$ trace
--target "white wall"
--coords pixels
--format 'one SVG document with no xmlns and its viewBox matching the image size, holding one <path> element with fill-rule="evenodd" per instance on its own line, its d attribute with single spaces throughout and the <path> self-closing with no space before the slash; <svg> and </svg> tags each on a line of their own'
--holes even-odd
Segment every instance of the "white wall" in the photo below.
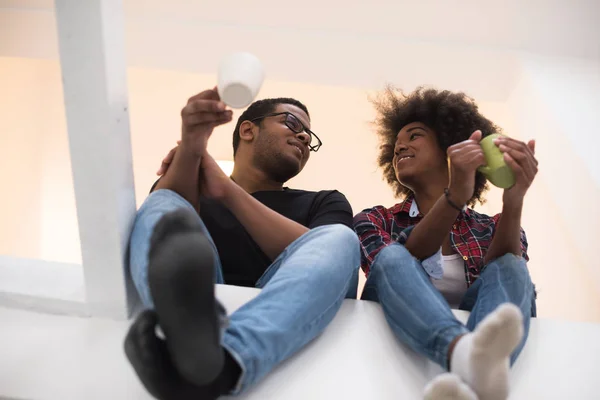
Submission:
<svg viewBox="0 0 600 400">
<path fill-rule="evenodd" d="M 30 258 L 36 258 L 73 263 L 80 263 L 79 241 L 66 130 L 60 71 L 56 62 L 43 60 L 0 59 L 0 148 L 2 152 L 0 159 L 0 176 L 4 189 L 0 198 L 0 254 Z"/>
<path fill-rule="evenodd" d="M 600 101 L 600 69 L 598 64 L 576 60 L 542 58 L 529 56 L 523 58 L 521 78 L 508 101 L 514 116 L 514 134 L 524 140 L 531 138 L 537 139 L 536 155 L 540 163 L 538 176 L 527 197 L 523 223 L 527 230 L 533 257 L 531 264 L 536 282 L 540 291 L 540 302 L 549 306 L 546 315 L 557 316 L 567 315 L 571 318 L 600 320 L 600 262 L 597 256 L 600 220 L 600 184 L 596 177 L 600 176 L 600 171 L 597 154 Z"/>
<path fill-rule="evenodd" d="M 40 205 L 39 197 L 27 195 L 32 190 L 27 185 L 37 185 L 41 173 L 38 162 L 40 149 L 37 140 L 35 122 L 28 113 L 28 105 L 35 97 L 34 88 L 25 83 L 36 72 L 33 66 L 20 68 L 21 76 L 17 78 L 17 65 L 0 62 L 0 140 L 0 179 L 3 188 L 0 200 L 0 253 L 24 256 L 38 255 L 41 244 L 39 223 Z M 37 103 L 33 108 L 40 109 Z M 26 243 L 29 238 L 32 243 Z"/>
<path fill-rule="evenodd" d="M 528 56 L 523 58 L 523 78 L 529 82 L 531 89 L 538 95 L 564 136 L 565 143 L 583 163 L 584 169 L 580 171 L 587 178 L 591 177 L 595 182 L 590 182 L 591 186 L 600 187 L 600 160 L 598 148 L 600 144 L 599 130 L 600 124 L 600 61 L 594 61 L 574 59 Z M 569 171 L 569 168 L 563 168 L 562 171 Z"/>
</svg>

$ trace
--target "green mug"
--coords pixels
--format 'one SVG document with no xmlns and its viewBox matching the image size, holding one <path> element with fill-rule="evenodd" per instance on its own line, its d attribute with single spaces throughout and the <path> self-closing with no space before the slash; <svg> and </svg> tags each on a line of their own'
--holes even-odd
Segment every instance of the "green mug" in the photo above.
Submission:
<svg viewBox="0 0 600 400">
<path fill-rule="evenodd" d="M 508 166 L 504 160 L 503 154 L 498 147 L 494 144 L 494 140 L 502 135 L 495 133 L 483 138 L 480 143 L 484 153 L 487 165 L 479 168 L 478 169 L 492 184 L 500 188 L 506 189 L 512 187 L 516 181 L 512 169 Z"/>
</svg>

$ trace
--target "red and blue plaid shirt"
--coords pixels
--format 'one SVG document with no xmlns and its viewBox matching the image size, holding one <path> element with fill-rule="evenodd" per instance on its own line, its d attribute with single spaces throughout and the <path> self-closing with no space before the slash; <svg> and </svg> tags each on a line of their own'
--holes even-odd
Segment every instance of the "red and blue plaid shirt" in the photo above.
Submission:
<svg viewBox="0 0 600 400">
<path fill-rule="evenodd" d="M 361 267 L 368 276 L 371 265 L 380 251 L 390 244 L 396 243 L 404 244 L 416 224 L 423 218 L 423 214 L 410 213 L 412 204 L 414 200 L 413 196 L 408 196 L 404 201 L 389 208 L 378 206 L 364 210 L 355 216 L 353 225 L 361 243 Z M 484 259 L 494 236 L 496 226 L 502 214 L 491 217 L 467 208 L 457 218 L 450 233 L 450 241 L 452 249 L 463 258 L 465 265 L 465 277 L 468 287 L 476 280 L 485 266 Z M 528 245 L 525 233 L 521 228 L 521 245 L 522 257 L 528 260 L 527 249 Z"/>
</svg>

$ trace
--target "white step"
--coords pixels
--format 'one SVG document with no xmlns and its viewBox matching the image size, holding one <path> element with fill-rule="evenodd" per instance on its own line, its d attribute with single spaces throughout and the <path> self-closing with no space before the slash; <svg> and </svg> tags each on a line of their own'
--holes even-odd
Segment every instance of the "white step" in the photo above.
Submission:
<svg viewBox="0 0 600 400">
<path fill-rule="evenodd" d="M 51 315 L 0 307 L 0 398 L 37 399 L 151 399 L 139 382 L 124 356 L 121 345 L 130 322 Z M 371 302 L 346 300 L 332 323 L 321 336 L 299 353 L 284 363 L 253 389 L 237 399 L 248 400 L 369 399 L 380 400 L 419 399 L 426 382 L 442 370 L 398 343 L 389 329 L 379 306 Z M 600 375 L 600 324 L 580 323 L 535 319 L 531 324 L 529 340 L 512 371 L 512 399 L 534 400 L 539 399 L 600 399 L 597 380 Z M 256 295 L 259 290 L 218 285 L 217 294 L 231 312 Z M 468 313 L 457 312 L 458 317 L 465 320 Z"/>
</svg>

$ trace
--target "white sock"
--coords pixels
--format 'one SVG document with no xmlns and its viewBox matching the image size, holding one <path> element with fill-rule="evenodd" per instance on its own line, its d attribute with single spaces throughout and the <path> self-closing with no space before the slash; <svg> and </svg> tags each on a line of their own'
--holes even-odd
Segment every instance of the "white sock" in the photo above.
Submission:
<svg viewBox="0 0 600 400">
<path fill-rule="evenodd" d="M 523 336 L 523 317 L 519 308 L 513 304 L 507 303 L 501 305 L 493 312 L 483 319 L 473 332 L 462 337 L 457 343 L 452 354 L 450 366 L 452 372 L 460 376 L 464 382 L 470 386 L 481 400 L 505 400 L 509 393 L 509 379 L 510 355 L 519 344 Z"/>
<path fill-rule="evenodd" d="M 437 376 L 425 387 L 424 394 L 424 400 L 478 400 L 477 396 L 456 374 L 446 373 Z"/>
</svg>

